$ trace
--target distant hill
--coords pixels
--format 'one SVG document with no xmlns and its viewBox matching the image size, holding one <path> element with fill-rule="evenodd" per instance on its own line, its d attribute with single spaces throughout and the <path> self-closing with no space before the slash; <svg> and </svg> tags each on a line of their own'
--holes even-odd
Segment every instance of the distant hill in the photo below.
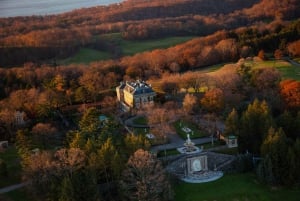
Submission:
<svg viewBox="0 0 300 201">
<path fill-rule="evenodd" d="M 153 0 L 149 1 L 143 0 L 128 0 L 121 3 L 108 6 L 101 6 L 90 8 L 80 9 L 70 12 L 58 15 L 25 17 L 5 18 L 0 18 L 0 53 L 2 53 L 2 58 L 0 55 L 0 66 L 7 66 L 20 65 L 25 62 L 32 61 L 37 62 L 44 60 L 55 58 L 61 59 L 75 54 L 81 48 L 91 47 L 101 51 L 108 51 L 115 46 L 102 40 L 99 35 L 111 33 L 121 33 L 122 38 L 126 40 L 138 40 L 153 39 L 178 36 L 206 36 L 221 30 L 231 30 L 239 28 L 261 25 L 266 26 L 269 24 L 298 19 L 300 16 L 300 4 L 298 0 L 184 0 Z"/>
</svg>

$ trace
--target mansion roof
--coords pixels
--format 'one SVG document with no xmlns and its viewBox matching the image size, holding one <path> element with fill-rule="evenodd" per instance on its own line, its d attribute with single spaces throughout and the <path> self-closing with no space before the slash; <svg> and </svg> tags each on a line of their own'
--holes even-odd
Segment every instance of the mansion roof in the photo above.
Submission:
<svg viewBox="0 0 300 201">
<path fill-rule="evenodd" d="M 122 82 L 119 87 L 121 89 L 123 89 L 128 92 L 134 95 L 146 94 L 151 93 L 155 93 L 152 89 L 151 85 L 150 85 L 143 81 L 138 80 L 134 82 L 131 82 L 127 81 L 126 83 Z"/>
</svg>

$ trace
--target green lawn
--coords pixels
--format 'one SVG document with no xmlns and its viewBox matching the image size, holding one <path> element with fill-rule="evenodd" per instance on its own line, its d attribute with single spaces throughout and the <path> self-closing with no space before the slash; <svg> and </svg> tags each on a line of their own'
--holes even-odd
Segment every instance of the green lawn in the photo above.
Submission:
<svg viewBox="0 0 300 201">
<path fill-rule="evenodd" d="M 113 33 L 111 34 L 106 34 L 99 36 L 101 38 L 107 40 L 105 41 L 109 41 L 115 45 L 120 47 L 121 50 L 123 55 L 134 55 L 134 54 L 152 50 L 157 49 L 168 48 L 195 38 L 195 36 L 172 37 L 170 37 L 157 39 L 145 40 L 124 40 L 121 35 L 121 33 Z"/>
<path fill-rule="evenodd" d="M 196 37 L 195 36 L 173 37 L 169 37 L 160 39 L 144 40 L 132 41 L 134 40 L 124 40 L 121 35 L 121 33 L 114 33 L 110 34 L 104 34 L 96 37 L 103 39 L 107 42 L 120 49 L 123 56 L 130 55 L 134 55 L 134 54 L 152 50 L 157 49 L 167 48 L 178 44 L 183 43 Z M 66 59 L 62 60 L 57 63 L 61 64 L 82 63 L 89 63 L 95 61 L 111 59 L 113 57 L 110 53 L 89 48 L 81 48 L 75 55 Z"/>
<path fill-rule="evenodd" d="M 133 55 L 137 53 L 148 51 L 156 49 L 170 48 L 168 47 L 174 46 L 178 44 L 183 43 L 194 38 L 193 36 L 187 36 L 185 37 L 170 37 L 166 38 L 149 40 L 137 41 L 120 40 L 120 46 L 124 55 Z"/>
<path fill-rule="evenodd" d="M 89 63 L 93 61 L 103 60 L 110 59 L 111 57 L 111 56 L 108 52 L 100 51 L 94 49 L 88 48 L 82 48 L 73 56 L 58 62 L 63 64 L 80 63 Z"/>
<path fill-rule="evenodd" d="M 236 155 L 240 152 L 238 152 L 238 148 L 236 147 L 232 148 L 226 148 L 218 150 L 216 150 L 213 152 L 219 153 L 232 155 Z"/>
<path fill-rule="evenodd" d="M 157 155 L 158 157 L 162 157 L 166 156 L 177 155 L 181 153 L 176 149 L 169 149 L 164 151 L 159 151 Z"/>
<path fill-rule="evenodd" d="M 191 134 L 190 132 L 190 137 L 191 139 L 203 137 L 208 136 L 205 133 L 197 128 L 197 125 L 194 124 L 190 122 L 179 120 L 180 121 L 176 121 L 173 125 L 176 130 L 177 134 L 183 139 L 186 139 L 187 137 L 187 133 L 181 129 L 184 127 L 186 127 L 192 130 Z"/>
<path fill-rule="evenodd" d="M 265 185 L 259 183 L 256 179 L 255 175 L 248 173 L 250 174 L 237 174 L 225 175 L 220 179 L 216 181 L 207 183 L 199 184 L 190 184 L 182 182 L 179 183 L 174 186 L 175 194 L 175 201 L 286 201 L 298 201 L 300 197 L 300 189 L 274 188 L 269 187 Z"/>
<path fill-rule="evenodd" d="M 258 68 L 273 67 L 277 68 L 282 74 L 284 80 L 285 79 L 291 79 L 300 80 L 300 67 L 293 65 L 286 61 L 282 60 L 267 60 L 269 61 L 253 62 L 246 62 L 246 64 L 252 64 L 254 68 Z"/>
<path fill-rule="evenodd" d="M 0 177 L 0 188 L 18 183 L 20 183 L 21 179 L 21 171 L 20 158 L 18 157 L 17 150 L 14 148 L 16 147 L 9 147 L 6 151 L 2 153 L 0 151 L 0 158 L 4 160 L 7 166 L 8 174 L 8 176 L 4 177 Z"/>
<path fill-rule="evenodd" d="M 222 141 L 214 141 L 214 145 L 213 146 L 211 142 L 202 144 L 200 144 L 196 145 L 200 148 L 203 147 L 204 149 L 208 149 L 216 147 L 223 146 L 224 144 L 224 142 Z"/>
</svg>

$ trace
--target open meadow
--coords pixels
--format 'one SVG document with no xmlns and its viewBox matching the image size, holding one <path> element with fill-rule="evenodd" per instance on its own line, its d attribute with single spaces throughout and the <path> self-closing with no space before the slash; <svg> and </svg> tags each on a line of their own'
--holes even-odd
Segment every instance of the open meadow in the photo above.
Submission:
<svg viewBox="0 0 300 201">
<path fill-rule="evenodd" d="M 253 66 L 253 68 L 261 68 L 272 67 L 278 69 L 282 74 L 283 79 L 289 79 L 300 80 L 300 66 L 292 65 L 294 64 L 287 62 L 289 61 L 281 60 L 266 60 L 268 61 L 252 62 L 246 62 Z"/>
<path fill-rule="evenodd" d="M 122 39 L 121 33 L 114 33 L 110 34 L 105 34 L 98 37 L 102 39 L 115 48 L 120 50 L 122 56 L 133 55 L 137 53 L 154 50 L 155 49 L 159 49 L 168 48 L 187 41 L 192 39 L 196 36 L 171 37 L 164 38 L 160 39 L 152 39 L 140 41 L 138 40 L 126 40 Z M 81 48 L 76 54 L 68 58 L 58 61 L 62 64 L 81 63 L 89 63 L 95 61 L 103 60 L 112 59 L 112 54 L 107 51 L 101 51 L 90 48 Z"/>
</svg>

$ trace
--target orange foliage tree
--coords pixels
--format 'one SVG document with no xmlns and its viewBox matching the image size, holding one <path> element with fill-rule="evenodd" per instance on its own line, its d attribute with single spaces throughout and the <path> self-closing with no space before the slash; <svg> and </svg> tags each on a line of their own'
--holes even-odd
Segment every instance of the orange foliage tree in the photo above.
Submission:
<svg viewBox="0 0 300 201">
<path fill-rule="evenodd" d="M 300 82 L 295 80 L 285 80 L 280 83 L 280 93 L 287 108 L 292 109 L 300 109 Z"/>
</svg>

